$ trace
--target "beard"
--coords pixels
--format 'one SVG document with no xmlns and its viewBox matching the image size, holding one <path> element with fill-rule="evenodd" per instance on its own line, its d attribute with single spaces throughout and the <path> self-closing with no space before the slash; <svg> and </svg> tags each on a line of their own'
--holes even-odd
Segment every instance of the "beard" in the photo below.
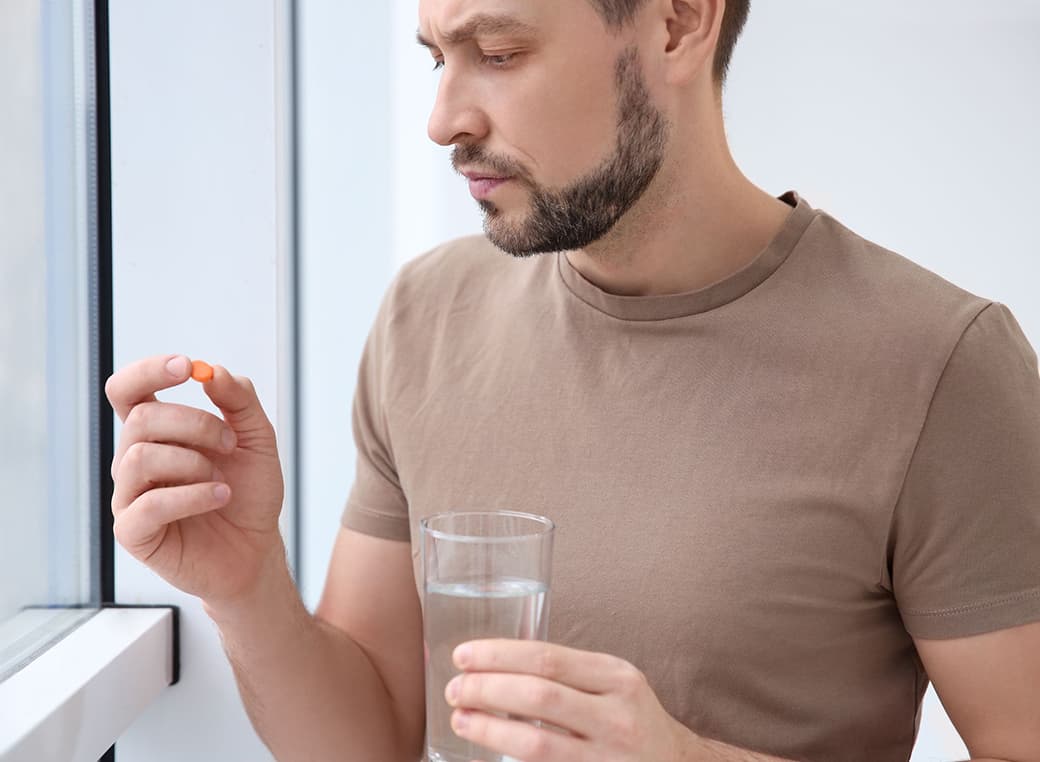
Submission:
<svg viewBox="0 0 1040 762">
<path fill-rule="evenodd" d="M 540 186 L 512 161 L 488 155 L 478 145 L 460 144 L 453 150 L 452 163 L 456 168 L 464 164 L 477 164 L 512 177 L 530 188 L 531 210 L 521 222 L 508 223 L 492 201 L 478 201 L 484 213 L 484 233 L 495 246 L 517 258 L 542 253 L 581 249 L 605 236 L 645 192 L 662 165 L 667 141 L 667 122 L 653 103 L 641 72 L 638 51 L 629 47 L 618 58 L 615 68 L 618 105 L 615 151 L 594 170 L 560 190 L 552 190 Z"/>
</svg>

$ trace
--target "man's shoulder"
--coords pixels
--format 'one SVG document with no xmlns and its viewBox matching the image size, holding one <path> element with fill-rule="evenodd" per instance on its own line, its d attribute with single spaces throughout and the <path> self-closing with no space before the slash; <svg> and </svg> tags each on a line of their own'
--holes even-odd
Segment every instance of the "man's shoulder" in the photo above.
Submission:
<svg viewBox="0 0 1040 762">
<path fill-rule="evenodd" d="M 826 212 L 820 212 L 807 243 L 816 254 L 814 265 L 820 267 L 816 274 L 824 274 L 819 283 L 843 313 L 870 318 L 876 326 L 913 332 L 917 327 L 934 339 L 936 331 L 958 333 L 957 324 L 965 325 L 992 301 L 957 284 L 903 254 L 859 234 Z"/>
</svg>

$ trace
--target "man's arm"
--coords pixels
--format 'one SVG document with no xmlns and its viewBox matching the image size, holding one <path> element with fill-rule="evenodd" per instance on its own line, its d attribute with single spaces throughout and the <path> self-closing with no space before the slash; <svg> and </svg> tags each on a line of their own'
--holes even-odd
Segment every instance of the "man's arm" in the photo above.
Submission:
<svg viewBox="0 0 1040 762">
<path fill-rule="evenodd" d="M 260 736 L 279 761 L 308 760 L 414 762 L 421 756 L 424 730 L 424 685 L 420 607 L 412 573 L 409 544 L 378 539 L 342 529 L 335 546 L 323 597 L 314 616 L 307 612 L 288 573 L 283 553 L 272 559 L 250 598 L 219 610 L 206 606 L 207 613 L 217 623 L 248 714 Z"/>
<path fill-rule="evenodd" d="M 914 642 L 923 664 L 947 713 L 976 762 L 1040 762 L 1040 622 L 970 637 L 942 640 L 914 638 Z"/>
</svg>

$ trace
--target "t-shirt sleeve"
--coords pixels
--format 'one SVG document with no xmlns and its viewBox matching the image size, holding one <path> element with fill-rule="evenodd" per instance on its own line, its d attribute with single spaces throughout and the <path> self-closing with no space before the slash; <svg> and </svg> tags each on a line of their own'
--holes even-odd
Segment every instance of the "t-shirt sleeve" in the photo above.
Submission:
<svg viewBox="0 0 1040 762">
<path fill-rule="evenodd" d="M 408 504 L 399 480 L 390 439 L 386 406 L 387 380 L 390 376 L 390 348 L 395 289 L 399 275 L 390 286 L 379 310 L 362 352 L 352 410 L 352 430 L 357 453 L 355 478 L 341 518 L 342 525 L 358 532 L 386 539 L 408 541 L 410 537 Z"/>
<path fill-rule="evenodd" d="M 950 356 L 937 385 L 893 515 L 889 549 L 892 589 L 907 631 L 916 638 L 960 638 L 1040 620 L 1040 376 L 1035 353 L 1008 307 L 995 301 L 984 308 L 966 328 Z"/>
</svg>

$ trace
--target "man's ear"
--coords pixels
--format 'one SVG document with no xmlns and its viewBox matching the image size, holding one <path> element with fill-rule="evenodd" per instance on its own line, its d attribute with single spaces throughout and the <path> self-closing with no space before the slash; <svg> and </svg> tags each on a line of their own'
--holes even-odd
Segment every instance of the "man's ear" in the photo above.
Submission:
<svg viewBox="0 0 1040 762">
<path fill-rule="evenodd" d="M 671 84 L 683 84 L 693 80 L 707 68 L 709 77 L 725 10 L 725 0 L 661 0 L 667 31 L 667 46 L 664 52 L 667 81 Z"/>
</svg>

